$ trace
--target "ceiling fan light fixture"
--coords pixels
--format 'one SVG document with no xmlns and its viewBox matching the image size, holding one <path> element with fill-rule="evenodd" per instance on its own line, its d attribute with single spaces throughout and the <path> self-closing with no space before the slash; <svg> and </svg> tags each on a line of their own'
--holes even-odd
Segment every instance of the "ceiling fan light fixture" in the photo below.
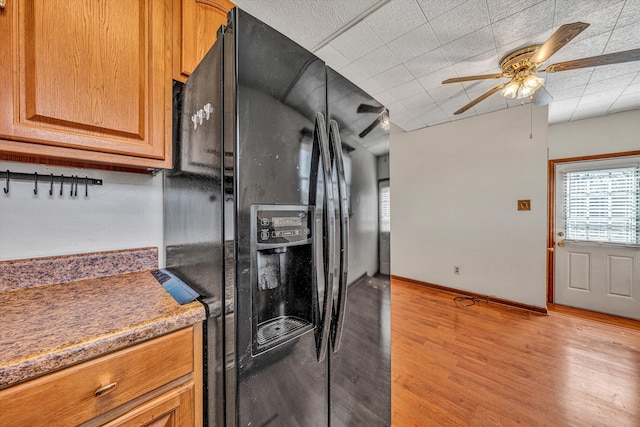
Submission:
<svg viewBox="0 0 640 427">
<path fill-rule="evenodd" d="M 537 91 L 543 85 L 545 80 L 542 78 L 538 77 L 534 75 L 530 75 L 525 78 L 523 82 L 523 86 L 527 87 L 533 90 L 533 92 Z"/>
<path fill-rule="evenodd" d="M 535 91 L 534 91 L 530 88 L 523 85 L 518 89 L 517 99 L 520 99 L 529 97 L 533 95 Z"/>
<path fill-rule="evenodd" d="M 520 87 L 520 82 L 515 80 L 513 80 L 506 84 L 506 85 L 500 92 L 501 95 L 506 98 L 513 99 L 517 97 L 518 91 Z"/>
<path fill-rule="evenodd" d="M 517 96 L 518 99 L 532 96 L 544 83 L 544 79 L 533 75 L 530 75 L 523 79 L 520 85 Z"/>
</svg>

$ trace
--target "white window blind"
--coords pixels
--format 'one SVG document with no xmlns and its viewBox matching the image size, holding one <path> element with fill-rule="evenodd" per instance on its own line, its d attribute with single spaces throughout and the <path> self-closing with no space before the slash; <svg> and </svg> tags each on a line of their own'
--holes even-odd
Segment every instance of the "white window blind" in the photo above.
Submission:
<svg viewBox="0 0 640 427">
<path fill-rule="evenodd" d="M 566 239 L 571 240 L 640 245 L 639 221 L 640 179 L 640 169 L 636 167 L 622 168 L 582 171 L 566 172 L 564 177 L 565 185 L 565 195 L 564 206 Z"/>
<path fill-rule="evenodd" d="M 380 209 L 379 215 L 380 221 L 380 232 L 390 232 L 390 210 L 391 212 L 390 203 L 390 186 L 385 186 L 380 189 L 380 199 L 379 203 Z"/>
</svg>

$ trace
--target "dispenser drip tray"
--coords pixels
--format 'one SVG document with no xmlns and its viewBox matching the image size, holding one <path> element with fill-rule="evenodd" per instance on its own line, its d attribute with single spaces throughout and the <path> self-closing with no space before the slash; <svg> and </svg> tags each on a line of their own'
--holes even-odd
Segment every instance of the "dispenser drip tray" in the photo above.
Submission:
<svg viewBox="0 0 640 427">
<path fill-rule="evenodd" d="M 299 318 L 291 316 L 281 316 L 262 323 L 258 325 L 256 337 L 257 339 L 258 348 L 262 348 L 280 343 L 293 338 L 313 329 L 313 324 L 309 322 Z"/>
</svg>

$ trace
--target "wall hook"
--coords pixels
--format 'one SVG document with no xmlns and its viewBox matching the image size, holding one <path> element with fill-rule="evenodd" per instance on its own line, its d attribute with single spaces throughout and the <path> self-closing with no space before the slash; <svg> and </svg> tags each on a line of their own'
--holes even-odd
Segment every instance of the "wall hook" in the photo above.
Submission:
<svg viewBox="0 0 640 427">
<path fill-rule="evenodd" d="M 9 188 L 10 176 L 10 172 L 11 171 L 7 170 L 6 177 L 6 185 L 4 189 L 4 193 L 7 194 L 9 193 Z"/>
<path fill-rule="evenodd" d="M 4 186 L 0 185 L 3 189 L 0 194 L 8 195 L 10 191 L 10 185 L 11 181 L 30 181 L 33 185 L 32 189 L 34 195 L 38 195 L 40 191 L 39 184 L 45 184 L 49 179 L 49 196 L 54 197 L 54 185 L 59 181 L 60 186 L 59 193 L 62 198 L 64 194 L 64 182 L 70 183 L 69 197 L 78 197 L 78 188 L 80 185 L 80 180 L 84 178 L 85 192 L 85 197 L 88 197 L 88 185 L 103 185 L 103 180 L 87 177 L 82 178 L 78 175 L 57 175 L 50 173 L 48 179 L 46 174 L 41 174 L 36 172 L 32 173 L 25 173 L 6 170 L 0 170 L 0 180 L 7 180 Z"/>
</svg>

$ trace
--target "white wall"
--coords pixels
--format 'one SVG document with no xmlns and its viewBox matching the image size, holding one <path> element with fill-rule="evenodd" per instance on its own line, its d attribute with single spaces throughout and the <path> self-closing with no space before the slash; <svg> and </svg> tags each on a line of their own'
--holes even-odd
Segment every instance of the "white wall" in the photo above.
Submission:
<svg viewBox="0 0 640 427">
<path fill-rule="evenodd" d="M 145 247 L 162 247 L 163 231 L 163 222 L 162 176 L 84 169 L 65 168 L 23 163 L 0 162 L 0 170 L 28 173 L 36 172 L 40 175 L 38 196 L 33 194 L 33 181 L 11 181 L 9 195 L 0 190 L 0 260 L 7 260 Z M 89 198 L 84 198 L 84 187 L 80 181 L 77 198 L 69 198 L 70 184 L 64 184 L 63 196 L 59 196 L 60 184 L 54 185 L 54 195 L 49 197 L 46 175 L 52 174 L 76 175 L 103 179 L 103 186 L 89 186 Z M 159 250 L 160 265 L 164 264 L 163 255 Z M 4 181 L 0 185 L 4 189 Z"/>
<path fill-rule="evenodd" d="M 561 159 L 610 153 L 616 153 L 640 150 L 640 109 L 637 109 L 606 116 L 553 125 L 549 127 L 549 159 Z"/>
<path fill-rule="evenodd" d="M 533 138 L 530 140 L 531 109 L 526 105 L 407 133 L 392 135 L 391 143 L 392 249 L 392 274 L 431 283 L 542 307 L 546 305 L 547 108 L 533 108 Z M 531 211 L 517 211 L 518 199 L 531 199 Z M 453 275 L 454 264 L 461 267 L 461 275 Z"/>
<path fill-rule="evenodd" d="M 356 150 L 348 154 L 351 159 L 350 210 L 351 211 L 349 229 L 349 266 L 347 282 L 351 283 L 364 274 L 373 275 L 378 271 L 378 206 L 377 173 L 377 160 L 375 156 L 363 147 L 355 140 L 347 140 L 345 141 Z"/>
</svg>

